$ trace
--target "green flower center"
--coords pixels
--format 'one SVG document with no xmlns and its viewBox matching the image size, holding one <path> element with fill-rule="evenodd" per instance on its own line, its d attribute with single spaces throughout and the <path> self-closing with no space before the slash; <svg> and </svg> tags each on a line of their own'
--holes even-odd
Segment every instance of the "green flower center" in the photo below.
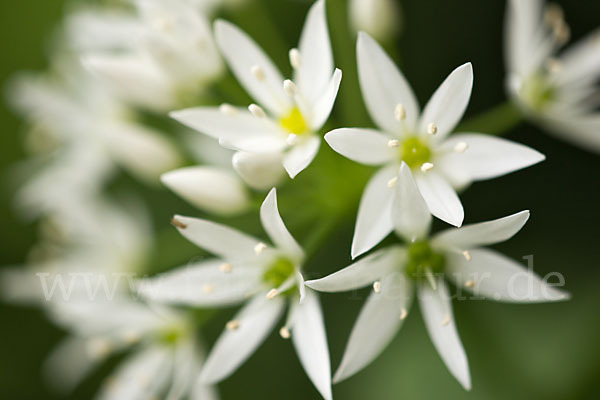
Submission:
<svg viewBox="0 0 600 400">
<path fill-rule="evenodd" d="M 550 83 L 545 74 L 538 73 L 525 81 L 521 89 L 521 94 L 523 98 L 529 105 L 534 110 L 540 111 L 554 99 L 556 95 L 556 88 Z"/>
<path fill-rule="evenodd" d="M 445 262 L 445 258 L 443 254 L 433 251 L 428 241 L 421 240 L 411 243 L 408 248 L 408 262 L 405 270 L 408 277 L 416 280 L 423 279 L 427 273 L 436 274 L 440 274 L 444 272 Z"/>
<path fill-rule="evenodd" d="M 298 107 L 294 107 L 288 114 L 280 119 L 280 124 L 287 132 L 292 133 L 297 135 L 301 135 L 309 130 L 308 126 L 301 112 Z"/>
<path fill-rule="evenodd" d="M 263 281 L 271 286 L 271 287 L 276 288 L 280 287 L 283 283 L 291 277 L 295 270 L 295 266 L 288 258 L 280 257 L 273 262 L 266 270 L 263 275 Z"/>
<path fill-rule="evenodd" d="M 410 137 L 403 141 L 402 142 L 399 151 L 400 159 L 406 163 L 411 169 L 420 167 L 431 159 L 432 153 L 428 145 L 417 137 Z"/>
</svg>

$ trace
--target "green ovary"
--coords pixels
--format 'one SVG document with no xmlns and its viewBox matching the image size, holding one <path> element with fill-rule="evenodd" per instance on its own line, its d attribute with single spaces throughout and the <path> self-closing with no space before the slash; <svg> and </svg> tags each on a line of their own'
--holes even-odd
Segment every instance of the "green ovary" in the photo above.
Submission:
<svg viewBox="0 0 600 400">
<path fill-rule="evenodd" d="M 406 163 L 411 169 L 420 167 L 431 159 L 432 153 L 428 145 L 426 144 L 417 137 L 410 137 L 402 142 L 399 151 L 400 159 Z"/>
<path fill-rule="evenodd" d="M 263 275 L 263 281 L 271 286 L 271 287 L 276 288 L 280 287 L 295 271 L 295 266 L 289 259 L 281 257 L 275 260 L 267 269 Z"/>
<path fill-rule="evenodd" d="M 556 95 L 556 90 L 550 83 L 544 74 L 537 74 L 526 80 L 521 89 L 521 94 L 523 98 L 532 109 L 540 111 L 554 99 Z"/>
<path fill-rule="evenodd" d="M 301 112 L 298 107 L 294 107 L 288 114 L 280 119 L 280 124 L 287 132 L 292 133 L 297 135 L 301 135 L 309 130 L 308 126 Z"/>
<path fill-rule="evenodd" d="M 408 248 L 408 261 L 405 271 L 408 277 L 416 280 L 423 279 L 429 271 L 431 274 L 440 274 L 444 272 L 445 264 L 445 258 L 443 255 L 432 250 L 428 241 L 417 241 L 410 244 Z"/>
</svg>

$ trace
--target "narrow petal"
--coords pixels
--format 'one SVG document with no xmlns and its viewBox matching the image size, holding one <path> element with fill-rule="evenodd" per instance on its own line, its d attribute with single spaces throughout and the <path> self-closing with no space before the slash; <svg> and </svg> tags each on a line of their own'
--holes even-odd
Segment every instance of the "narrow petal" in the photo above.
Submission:
<svg viewBox="0 0 600 400">
<path fill-rule="evenodd" d="M 494 220 L 480 223 L 466 225 L 458 229 L 449 229 L 441 232 L 433 237 L 432 242 L 440 246 L 460 250 L 498 243 L 509 239 L 522 229 L 529 218 L 530 214 L 529 210 L 524 210 L 515 214 Z"/>
<path fill-rule="evenodd" d="M 286 301 L 278 297 L 268 300 L 263 292 L 253 298 L 250 302 L 239 311 L 232 321 L 236 321 L 238 325 L 235 329 L 226 329 L 218 339 L 208 357 L 201 373 L 201 380 L 205 383 L 215 383 L 224 379 L 230 375 L 249 358 L 256 349 L 267 337 L 280 317 Z"/>
<path fill-rule="evenodd" d="M 402 162 L 396 185 L 395 197 L 393 201 L 392 213 L 392 217 L 395 229 L 403 238 L 410 242 L 424 237 L 428 234 L 432 218 L 427 204 L 420 193 L 410 169 L 406 163 Z"/>
<path fill-rule="evenodd" d="M 565 51 L 561 56 L 561 70 L 557 77 L 559 84 L 573 84 L 577 85 L 586 84 L 593 84 L 596 79 L 600 76 L 600 29 L 597 30 L 588 35 L 583 39 L 569 47 Z"/>
<path fill-rule="evenodd" d="M 173 112 L 168 115 L 187 126 L 209 136 L 225 141 L 230 146 L 238 150 L 266 153 L 279 151 L 284 148 L 286 135 L 276 123 L 269 118 L 263 118 L 252 115 L 248 110 L 231 107 L 227 113 L 215 107 L 198 107 Z"/>
<path fill-rule="evenodd" d="M 311 137 L 305 139 L 296 145 L 284 156 L 283 165 L 288 174 L 292 179 L 299 173 L 305 169 L 313 160 L 317 154 L 321 143 L 321 138 L 315 135 L 311 135 Z"/>
<path fill-rule="evenodd" d="M 570 117 L 562 116 L 559 118 L 546 118 L 544 125 L 549 132 L 580 147 L 585 150 L 600 153 L 600 136 L 598 133 L 600 130 L 600 113 L 596 112 L 591 114 L 577 115 Z"/>
<path fill-rule="evenodd" d="M 229 261 L 243 261 L 257 257 L 253 248 L 261 241 L 229 227 L 209 221 L 195 218 L 176 215 L 173 222 L 177 224 L 177 228 L 181 234 L 193 243 L 204 249 Z"/>
<path fill-rule="evenodd" d="M 445 175 L 465 177 L 472 181 L 488 179 L 498 177 L 535 164 L 544 160 L 544 155 L 527 146 L 503 139 L 487 135 L 466 133 L 453 135 L 443 143 L 439 150 L 444 154 L 434 162 Z M 461 143 L 465 143 L 467 147 L 463 153 L 454 151 L 455 147 Z"/>
<path fill-rule="evenodd" d="M 361 89 L 369 113 L 374 121 L 382 130 L 394 134 L 401 134 L 404 130 L 404 123 L 395 119 L 395 110 L 399 103 L 404 107 L 406 116 L 406 128 L 410 130 L 414 129 L 419 113 L 419 106 L 413 91 L 401 72 L 377 42 L 364 32 L 359 32 L 357 44 L 357 57 L 359 77 Z"/>
<path fill-rule="evenodd" d="M 542 279 L 534 273 L 532 269 L 528 269 L 511 259 L 492 250 L 482 248 L 470 250 L 471 259 L 467 261 L 461 253 L 451 252 L 446 252 L 447 265 L 446 270 L 448 278 L 458 286 L 474 293 L 496 301 L 523 303 L 567 300 L 571 297 L 567 292 L 557 289 L 547 283 L 546 279 Z"/>
<path fill-rule="evenodd" d="M 282 86 L 283 78 L 275 65 L 263 51 L 249 36 L 234 25 L 221 19 L 215 22 L 215 37 L 223 55 L 235 76 L 256 101 L 266 108 L 272 113 L 278 116 L 285 114 L 291 107 L 291 103 L 284 91 Z M 254 66 L 260 68 L 264 76 L 262 80 L 258 79 L 253 73 Z"/>
<path fill-rule="evenodd" d="M 227 264 L 219 259 L 195 263 L 167 272 L 156 277 L 139 281 L 138 285 L 137 294 L 152 301 L 207 307 L 231 305 L 244 301 L 255 289 L 261 285 L 261 279 L 263 272 L 261 268 Z M 227 265 L 227 271 L 223 270 L 223 265 Z"/>
<path fill-rule="evenodd" d="M 70 392 L 94 369 L 97 364 L 103 360 L 101 357 L 94 357 L 90 355 L 88 340 L 75 336 L 71 336 L 62 340 L 52 351 L 43 365 L 42 371 L 45 379 L 50 386 L 60 392 L 65 394 Z"/>
<path fill-rule="evenodd" d="M 368 165 L 381 165 L 393 161 L 395 151 L 388 146 L 391 137 L 371 129 L 351 128 L 341 128 L 328 132 L 324 137 L 327 143 L 338 153 L 356 162 Z"/>
<path fill-rule="evenodd" d="M 449 75 L 432 96 L 424 109 L 419 122 L 419 132 L 427 132 L 427 128 L 430 123 L 434 123 L 437 127 L 437 133 L 435 136 L 438 140 L 444 137 L 451 132 L 462 117 L 468 104 L 470 98 L 473 81 L 473 72 L 471 63 L 467 63 L 455 69 L 450 75 Z"/>
<path fill-rule="evenodd" d="M 325 400 L 332 400 L 330 360 L 324 323 L 321 308 L 317 294 L 311 290 L 307 290 L 304 301 L 300 304 L 294 306 L 292 317 L 292 339 L 296 352 L 305 371 L 312 382 Z"/>
<path fill-rule="evenodd" d="M 388 274 L 404 262 L 406 258 L 406 251 L 403 247 L 397 246 L 392 246 L 378 250 L 354 263 L 349 266 L 342 269 L 321 279 L 311 280 L 306 282 L 307 286 L 313 289 L 324 292 L 339 292 L 357 289 L 368 285 Z"/>
<path fill-rule="evenodd" d="M 420 287 L 418 296 L 424 320 L 431 339 L 440 356 L 453 376 L 457 379 L 466 390 L 470 390 L 471 384 L 469 369 L 466 355 L 456 329 L 450 300 L 450 296 L 445 282 L 440 278 L 437 283 L 437 289 L 434 291 L 428 283 L 422 283 Z"/>
<path fill-rule="evenodd" d="M 417 173 L 415 179 L 420 192 L 428 206 L 432 214 L 436 217 L 454 226 L 461 226 L 464 218 L 464 211 L 461 202 L 453 188 L 450 185 L 442 176 L 434 171 L 429 171 L 425 173 Z"/>
<path fill-rule="evenodd" d="M 394 191 L 388 187 L 388 183 L 396 174 L 397 167 L 384 167 L 378 171 L 371 177 L 364 190 L 360 202 L 352 245 L 351 255 L 353 259 L 374 247 L 393 230 L 393 226 L 391 213 L 391 209 Z"/>
<path fill-rule="evenodd" d="M 278 210 L 276 189 L 274 187 L 268 194 L 261 206 L 260 211 L 260 216 L 263 227 L 274 244 L 282 250 L 297 260 L 303 259 L 304 252 L 290 233 L 286 227 L 282 219 Z"/>
<path fill-rule="evenodd" d="M 223 215 L 233 215 L 246 210 L 249 205 L 249 194 L 246 188 L 237 176 L 232 172 L 223 168 L 204 166 L 194 166 L 177 169 L 161 175 L 161 180 L 168 188 L 187 201 L 200 209 Z"/>
<path fill-rule="evenodd" d="M 260 153 L 236 152 L 232 158 L 233 167 L 243 180 L 250 186 L 259 190 L 265 190 L 278 185 L 285 176 L 286 172 L 282 165 L 283 159 L 282 153 Z"/>
<path fill-rule="evenodd" d="M 413 292 L 412 283 L 400 272 L 395 272 L 381 280 L 381 288 L 379 293 L 372 292 L 363 307 L 353 328 L 340 365 L 337 370 L 334 377 L 335 384 L 353 375 L 371 363 L 390 343 L 402 325 L 412 301 Z"/>
<path fill-rule="evenodd" d="M 339 89 L 342 77 L 342 72 L 340 69 L 336 69 L 328 84 L 322 93 L 313 104 L 309 118 L 309 126 L 315 131 L 319 130 L 327 120 L 333 108 Z"/>
<path fill-rule="evenodd" d="M 325 90 L 330 80 L 333 69 L 333 58 L 330 39 L 328 33 L 324 0 L 320 0 L 315 2 L 308 12 L 299 43 L 299 50 L 301 57 L 301 62 L 299 67 L 295 72 L 294 80 L 297 85 L 300 92 L 307 102 L 311 104 L 315 103 Z"/>
</svg>

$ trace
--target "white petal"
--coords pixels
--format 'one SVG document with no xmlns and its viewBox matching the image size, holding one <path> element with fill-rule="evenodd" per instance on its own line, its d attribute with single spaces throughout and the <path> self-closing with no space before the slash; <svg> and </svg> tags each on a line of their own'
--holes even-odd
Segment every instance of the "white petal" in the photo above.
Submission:
<svg viewBox="0 0 600 400">
<path fill-rule="evenodd" d="M 220 268 L 225 262 L 218 260 L 212 260 L 192 264 L 170 271 L 153 278 L 141 280 L 138 284 L 137 294 L 152 301 L 208 307 L 215 306 L 231 305 L 241 302 L 260 285 L 263 272 L 261 268 L 233 264 L 229 272 L 224 272 Z"/>
<path fill-rule="evenodd" d="M 226 329 L 218 339 L 208 357 L 201 373 L 201 378 L 204 383 L 215 383 L 224 379 L 231 374 L 249 358 L 256 349 L 266 338 L 281 315 L 285 302 L 282 298 L 267 299 L 264 293 L 259 293 L 250 302 L 239 311 L 233 319 L 239 322 L 237 329 L 231 330 Z"/>
<path fill-rule="evenodd" d="M 466 177 L 470 180 L 480 180 L 494 178 L 535 164 L 544 160 L 545 156 L 530 147 L 506 140 L 488 135 L 467 133 L 453 135 L 442 144 L 440 150 L 445 153 L 434 162 L 443 173 L 452 176 Z M 466 143 L 468 147 L 464 152 L 460 153 L 454 151 L 455 146 L 461 142 Z"/>
<path fill-rule="evenodd" d="M 428 234 L 432 218 L 427 204 L 420 193 L 410 169 L 406 163 L 402 162 L 396 185 L 395 197 L 393 201 L 392 212 L 392 217 L 395 229 L 403 238 L 410 242 L 424 237 Z"/>
<path fill-rule="evenodd" d="M 263 227 L 271 240 L 275 245 L 288 254 L 295 260 L 299 260 L 303 258 L 304 252 L 290 233 L 286 227 L 279 213 L 277 202 L 277 197 L 276 190 L 274 187 L 268 194 L 261 206 L 260 211 L 260 216 Z"/>
<path fill-rule="evenodd" d="M 71 336 L 62 340 L 52 351 L 50 355 L 44 363 L 42 371 L 45 379 L 52 388 L 63 393 L 67 393 L 74 389 L 92 370 L 102 358 L 90 356 L 88 340 L 75 336 Z"/>
<path fill-rule="evenodd" d="M 413 130 L 419 114 L 419 107 L 413 91 L 400 71 L 381 47 L 367 33 L 359 32 L 357 46 L 357 56 L 359 77 L 361 89 L 366 105 L 372 118 L 381 129 L 390 133 L 400 133 L 404 130 L 403 123 L 395 119 L 395 110 L 398 104 L 402 104 L 406 111 L 406 118 L 407 128 Z"/>
<path fill-rule="evenodd" d="M 425 173 L 418 172 L 415 179 L 420 192 L 427 204 L 432 214 L 438 218 L 454 226 L 461 226 L 464 218 L 464 211 L 461 202 L 453 188 L 449 184 L 442 176 L 434 171 L 429 171 Z"/>
<path fill-rule="evenodd" d="M 221 19 L 215 22 L 215 37 L 224 57 L 235 76 L 256 101 L 276 115 L 284 115 L 291 107 L 291 103 L 284 91 L 282 86 L 283 78 L 277 68 L 263 51 L 249 36 L 234 25 Z M 252 72 L 253 67 L 261 68 L 264 75 L 264 80 L 258 80 Z"/>
<path fill-rule="evenodd" d="M 596 79 L 600 76 L 600 30 L 596 30 L 583 39 L 568 48 L 561 56 L 561 70 L 557 77 L 559 84 L 573 84 L 577 85 L 586 84 L 593 84 Z"/>
<path fill-rule="evenodd" d="M 371 129 L 351 128 L 341 128 L 328 132 L 324 137 L 327 143 L 337 152 L 345 157 L 357 162 L 368 165 L 379 165 L 387 163 L 393 160 L 396 151 L 388 146 L 391 137 Z"/>
<path fill-rule="evenodd" d="M 299 43 L 299 50 L 301 57 L 301 64 L 295 74 L 294 79 L 302 95 L 309 104 L 315 103 L 325 90 L 330 80 L 333 69 L 333 58 L 327 26 L 325 7 L 325 0 L 320 0 L 315 2 L 308 12 Z"/>
<path fill-rule="evenodd" d="M 285 145 L 286 134 L 274 121 L 269 118 L 256 117 L 246 110 L 236 108 L 227 114 L 215 107 L 197 107 L 173 112 L 168 115 L 182 123 L 209 136 L 225 141 L 232 147 L 238 150 L 263 153 L 280 151 Z"/>
<path fill-rule="evenodd" d="M 502 242 L 514 236 L 526 223 L 530 215 L 530 211 L 526 210 L 505 217 L 490 221 L 467 225 L 457 229 L 449 229 L 441 232 L 433 237 L 432 242 L 440 246 L 461 250 Z"/>
<path fill-rule="evenodd" d="M 471 63 L 466 63 L 453 71 L 439 87 L 430 99 L 424 109 L 419 122 L 419 132 L 427 132 L 427 128 L 430 123 L 434 123 L 437 127 L 437 133 L 434 137 L 438 140 L 444 137 L 452 131 L 463 115 L 470 98 L 473 81 L 473 72 Z"/>
<path fill-rule="evenodd" d="M 393 229 L 391 210 L 394 190 L 388 187 L 388 183 L 392 178 L 396 176 L 397 167 L 384 167 L 378 171 L 371 177 L 364 190 L 360 202 L 352 245 L 351 255 L 353 259 L 372 248 L 387 236 Z"/>
<path fill-rule="evenodd" d="M 307 286 L 313 289 L 324 292 L 337 292 L 357 289 L 368 285 L 388 274 L 404 262 L 406 258 L 406 250 L 398 245 L 381 249 L 374 252 L 347 267 L 320 279 L 312 280 L 306 282 Z"/>
<path fill-rule="evenodd" d="M 447 263 L 446 270 L 448 278 L 455 282 L 457 286 L 473 292 L 476 295 L 481 295 L 489 299 L 506 302 L 540 302 L 566 300 L 570 297 L 568 293 L 553 287 L 543 280 L 532 271 L 513 260 L 492 250 L 486 249 L 470 249 L 471 260 L 467 261 L 461 253 L 449 252 L 445 254 Z M 466 285 L 470 280 L 475 286 Z"/>
<path fill-rule="evenodd" d="M 379 293 L 372 292 L 365 303 L 351 332 L 341 363 L 334 376 L 334 382 L 337 383 L 353 375 L 368 365 L 388 346 L 403 323 L 402 315 L 409 309 L 412 301 L 412 283 L 400 272 L 394 272 L 381 281 L 381 289 Z"/>
<path fill-rule="evenodd" d="M 331 379 L 330 360 L 324 323 L 320 305 L 318 295 L 311 290 L 307 290 L 305 298 L 302 304 L 295 304 L 292 313 L 292 339 L 296 352 L 305 371 L 313 383 L 325 400 L 332 400 L 331 385 Z"/>
<path fill-rule="evenodd" d="M 433 290 L 429 284 L 425 282 L 420 285 L 418 297 L 424 320 L 431 339 L 436 349 L 452 375 L 459 381 L 466 390 L 470 390 L 471 384 L 469 369 L 466 355 L 455 326 L 450 298 L 446 284 L 443 279 L 438 279 L 437 286 L 437 290 Z"/>
<path fill-rule="evenodd" d="M 340 69 L 336 69 L 328 85 L 322 93 L 313 104 L 309 117 L 309 126 L 315 131 L 321 128 L 328 118 L 334 105 L 338 92 L 342 77 L 342 72 Z"/>
<path fill-rule="evenodd" d="M 303 140 L 297 144 L 289 151 L 284 155 L 283 165 L 288 174 L 292 179 L 299 173 L 305 169 L 313 160 L 317 154 L 320 146 L 321 138 L 315 135 L 311 135 L 310 137 Z"/>
<path fill-rule="evenodd" d="M 192 166 L 171 171 L 162 175 L 160 180 L 174 192 L 190 203 L 199 208 L 211 212 L 224 215 L 233 215 L 246 210 L 249 205 L 249 195 L 246 188 L 237 176 L 228 170 L 222 168 L 205 166 Z"/>
<path fill-rule="evenodd" d="M 176 215 L 173 220 L 184 225 L 176 227 L 181 234 L 193 243 L 204 249 L 229 261 L 235 261 L 239 260 L 244 261 L 256 257 L 254 247 L 261 241 L 229 227 L 209 221 L 195 218 Z"/>
<path fill-rule="evenodd" d="M 577 115 L 570 117 L 560 115 L 560 118 L 548 118 L 544 125 L 550 132 L 561 138 L 579 146 L 585 150 L 597 152 L 600 152 L 600 136 L 598 133 L 600 130 L 600 113 L 596 112 L 591 114 Z"/>
<path fill-rule="evenodd" d="M 278 185 L 285 176 L 286 172 L 282 165 L 283 159 L 282 153 L 260 153 L 236 152 L 232 158 L 232 163 L 235 170 L 248 185 L 259 190 L 263 190 L 271 188 Z"/>
</svg>

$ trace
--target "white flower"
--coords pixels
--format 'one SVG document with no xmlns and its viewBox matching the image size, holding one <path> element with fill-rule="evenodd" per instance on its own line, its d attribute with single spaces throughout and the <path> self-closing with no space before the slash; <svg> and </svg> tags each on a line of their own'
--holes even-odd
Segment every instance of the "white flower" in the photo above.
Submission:
<svg viewBox="0 0 600 400">
<path fill-rule="evenodd" d="M 349 16 L 351 25 L 356 32 L 364 31 L 376 39 L 382 41 L 391 40 L 394 34 L 400 30 L 402 25 L 399 3 L 393 0 L 351 0 L 349 4 Z"/>
<path fill-rule="evenodd" d="M 398 182 L 397 170 L 402 160 L 411 168 L 420 191 L 433 215 L 455 226 L 461 226 L 464 216 L 463 208 L 455 190 L 464 187 L 473 181 L 493 178 L 534 164 L 544 159 L 543 155 L 527 147 L 506 140 L 475 133 L 459 133 L 448 137 L 462 116 L 470 97 L 473 77 L 471 64 L 467 63 L 454 70 L 439 87 L 421 112 L 414 94 L 402 74 L 378 44 L 365 33 L 360 33 L 357 44 L 358 69 L 363 96 L 371 116 L 381 130 L 350 128 L 337 129 L 327 134 L 325 139 L 334 150 L 348 158 L 364 164 L 385 166 L 372 177 L 364 191 L 359 208 L 352 248 L 353 258 L 370 249 L 393 230 L 389 210 L 404 207 L 404 200 L 393 201 L 392 189 Z"/>
<path fill-rule="evenodd" d="M 231 374 L 247 359 L 266 338 L 280 318 L 287 304 L 289 304 L 287 321 L 280 331 L 282 338 L 291 338 L 301 362 L 308 376 L 325 399 L 331 399 L 330 364 L 324 323 L 317 293 L 305 289 L 301 271 L 304 253 L 285 226 L 277 209 L 276 190 L 272 189 L 261 206 L 260 215 L 263 227 L 274 244 L 274 248 L 259 240 L 227 227 L 209 221 L 188 217 L 176 216 L 172 222 L 187 239 L 219 257 L 170 272 L 159 277 L 140 282 L 138 293 L 155 301 L 210 307 L 231 305 L 250 299 L 227 325 L 208 357 L 201 375 L 203 381 L 209 383 L 218 382 Z"/>
<path fill-rule="evenodd" d="M 532 0 L 528 1 L 510 0 L 508 4 L 505 31 L 506 60 L 508 73 L 507 80 L 507 90 L 528 117 L 546 127 L 549 131 L 586 149 L 600 151 L 600 114 L 597 110 L 599 90 L 596 84 L 600 76 L 600 31 L 596 30 L 578 43 L 571 46 L 557 55 L 557 50 L 569 40 L 570 32 L 568 25 L 564 22 L 562 9 L 557 4 L 548 4 L 545 8 L 542 0 Z"/>
<path fill-rule="evenodd" d="M 299 48 L 290 50 L 290 62 L 294 70 L 293 80 L 284 80 L 278 69 L 252 39 L 234 25 L 224 21 L 217 21 L 215 25 L 216 40 L 233 73 L 258 104 L 251 104 L 247 110 L 224 104 L 220 108 L 208 107 L 193 108 L 172 113 L 173 118 L 205 134 L 219 139 L 222 145 L 249 154 L 234 160 L 234 167 L 251 186 L 264 188 L 274 186 L 280 178 L 280 173 L 284 168 L 292 179 L 312 162 L 318 151 L 321 141 L 317 132 L 327 120 L 336 98 L 341 78 L 341 71 L 337 69 L 333 73 L 333 61 L 326 21 L 324 0 L 320 0 L 311 7 L 300 39 Z"/>
<path fill-rule="evenodd" d="M 322 279 L 307 281 L 306 285 L 320 291 L 329 292 L 347 291 L 373 284 L 374 290 L 369 296 L 352 331 L 341 363 L 334 377 L 334 382 L 338 382 L 356 373 L 376 358 L 390 342 L 402 324 L 409 311 L 414 291 L 417 291 L 421 309 L 431 340 L 450 371 L 467 390 L 471 385 L 467 359 L 455 327 L 450 299 L 444 278 L 448 279 L 458 287 L 476 295 L 499 301 L 514 302 L 539 302 L 568 299 L 568 294 L 558 290 L 517 263 L 494 251 L 481 247 L 509 239 L 521 229 L 529 217 L 529 211 L 523 211 L 500 219 L 447 230 L 428 238 L 431 216 L 408 166 L 403 162 L 398 175 L 398 183 L 393 191 L 397 197 L 402 197 L 409 207 L 397 209 L 392 216 L 397 234 L 407 241 L 407 245 L 393 245 L 377 251 L 347 267 Z"/>
</svg>

